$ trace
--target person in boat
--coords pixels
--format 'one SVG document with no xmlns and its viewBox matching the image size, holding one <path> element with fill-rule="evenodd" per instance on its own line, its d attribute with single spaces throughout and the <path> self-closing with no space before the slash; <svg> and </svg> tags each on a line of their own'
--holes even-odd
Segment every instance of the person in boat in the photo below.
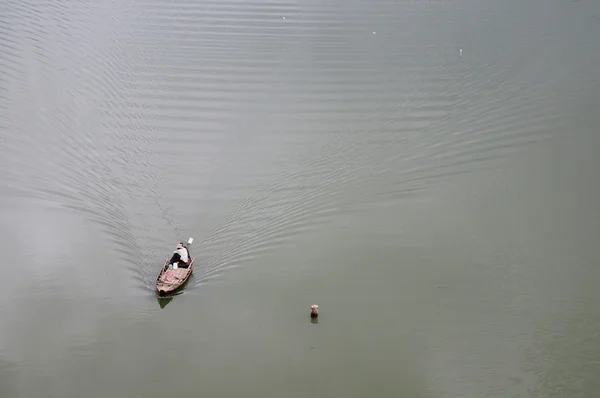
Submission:
<svg viewBox="0 0 600 398">
<path fill-rule="evenodd" d="M 177 246 L 174 252 L 172 257 L 169 262 L 171 264 L 179 263 L 177 268 L 187 268 L 189 261 L 189 252 L 187 248 L 184 244 L 180 242 Z"/>
</svg>

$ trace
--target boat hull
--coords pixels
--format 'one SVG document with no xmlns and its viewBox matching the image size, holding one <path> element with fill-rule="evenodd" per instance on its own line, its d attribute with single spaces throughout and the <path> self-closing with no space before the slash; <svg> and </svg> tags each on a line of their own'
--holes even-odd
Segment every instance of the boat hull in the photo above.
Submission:
<svg viewBox="0 0 600 398">
<path fill-rule="evenodd" d="M 165 296 L 173 293 L 180 289 L 188 280 L 191 274 L 192 274 L 195 257 L 190 260 L 189 266 L 186 268 L 171 269 L 168 267 L 169 259 L 167 259 L 156 281 L 156 290 L 159 296 Z"/>
</svg>

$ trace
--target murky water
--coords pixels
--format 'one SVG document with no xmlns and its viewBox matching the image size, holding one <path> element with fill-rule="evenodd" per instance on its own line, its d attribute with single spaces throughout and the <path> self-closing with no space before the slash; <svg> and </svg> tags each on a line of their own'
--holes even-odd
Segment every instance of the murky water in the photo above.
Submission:
<svg viewBox="0 0 600 398">
<path fill-rule="evenodd" d="M 0 397 L 391 397 L 597 397 L 600 390 L 600 246 L 600 159 L 600 8 L 595 1 L 291 1 L 268 2 L 244 1 L 135 0 L 131 1 L 5 1 L 0 4 L 0 222 L 5 275 L 0 310 Z M 183 292 L 171 299 L 158 299 L 153 290 L 157 272 L 178 241 L 194 236 L 195 271 Z M 309 319 L 309 305 L 320 304 L 318 324 Z"/>
</svg>

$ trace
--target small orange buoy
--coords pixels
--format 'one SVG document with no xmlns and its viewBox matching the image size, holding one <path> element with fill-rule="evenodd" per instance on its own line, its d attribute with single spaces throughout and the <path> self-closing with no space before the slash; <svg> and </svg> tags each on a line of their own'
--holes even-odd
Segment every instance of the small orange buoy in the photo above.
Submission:
<svg viewBox="0 0 600 398">
<path fill-rule="evenodd" d="M 317 305 L 312 305 L 310 306 L 311 310 L 311 317 L 315 318 L 316 317 L 319 315 L 318 308 L 320 307 Z"/>
</svg>

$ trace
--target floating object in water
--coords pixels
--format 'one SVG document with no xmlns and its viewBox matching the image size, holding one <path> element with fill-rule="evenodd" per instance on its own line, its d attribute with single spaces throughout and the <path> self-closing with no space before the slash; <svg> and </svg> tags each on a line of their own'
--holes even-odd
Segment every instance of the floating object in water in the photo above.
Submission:
<svg viewBox="0 0 600 398">
<path fill-rule="evenodd" d="M 195 258 L 190 256 L 187 264 L 182 262 L 177 262 L 178 265 L 174 266 L 170 262 L 169 258 L 166 259 L 165 263 L 158 276 L 156 282 L 156 289 L 160 297 L 178 290 L 187 281 L 192 272 L 192 268 Z M 187 248 L 189 254 L 189 246 L 193 243 L 193 238 L 190 237 L 187 243 L 183 246 Z"/>
<path fill-rule="evenodd" d="M 319 306 L 317 305 L 311 305 L 311 312 L 310 314 L 312 318 L 318 317 L 319 313 L 318 310 Z"/>
</svg>

